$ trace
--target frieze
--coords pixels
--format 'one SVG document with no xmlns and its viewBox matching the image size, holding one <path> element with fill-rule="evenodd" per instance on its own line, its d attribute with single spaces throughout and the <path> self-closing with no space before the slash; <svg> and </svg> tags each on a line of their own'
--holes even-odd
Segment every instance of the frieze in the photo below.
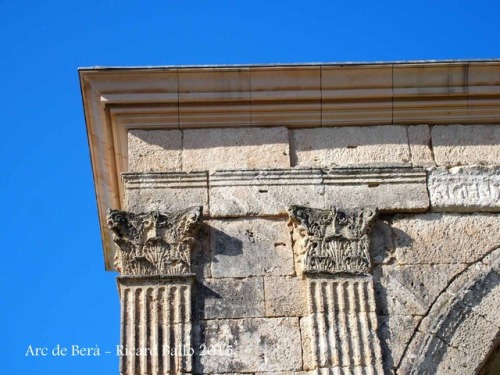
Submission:
<svg viewBox="0 0 500 375">
<path fill-rule="evenodd" d="M 333 206 L 329 209 L 316 209 L 298 205 L 290 207 L 289 214 L 294 227 L 298 229 L 300 234 L 304 239 L 305 252 L 304 273 L 315 273 L 338 274 L 344 273 L 351 274 L 368 274 L 371 268 L 371 264 L 369 255 L 370 233 L 371 226 L 377 214 L 377 209 L 372 207 L 346 210 Z"/>
<path fill-rule="evenodd" d="M 500 167 L 496 166 L 484 166 L 475 165 L 469 166 L 454 167 L 449 169 L 443 167 L 431 168 L 428 173 L 429 191 L 432 209 L 435 211 L 460 211 L 464 212 L 483 211 L 500 211 Z"/>
<path fill-rule="evenodd" d="M 180 275 L 191 274 L 191 249 L 195 240 L 194 236 L 201 222 L 202 207 L 198 206 L 173 213 L 161 213 L 157 211 L 146 213 L 135 213 L 118 210 L 109 210 L 107 216 L 107 226 L 114 234 L 113 239 L 117 247 L 115 258 L 115 267 L 123 275 Z"/>
</svg>

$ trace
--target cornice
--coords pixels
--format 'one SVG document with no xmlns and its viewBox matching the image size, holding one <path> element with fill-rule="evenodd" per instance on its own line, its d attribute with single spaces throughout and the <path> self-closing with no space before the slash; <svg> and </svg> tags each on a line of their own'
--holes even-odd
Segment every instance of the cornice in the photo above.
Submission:
<svg viewBox="0 0 500 375">
<path fill-rule="evenodd" d="M 171 128 L 176 129 L 214 127 L 284 126 L 288 128 L 406 124 L 481 124 L 497 122 L 500 117 L 500 61 L 405 62 L 360 64 L 308 64 L 136 68 L 127 69 L 117 68 L 80 69 L 79 73 L 97 200 L 107 270 L 112 268 L 112 236 L 106 229 L 106 209 L 111 208 L 122 209 L 123 195 L 121 173 L 127 171 L 127 134 L 129 129 Z"/>
</svg>

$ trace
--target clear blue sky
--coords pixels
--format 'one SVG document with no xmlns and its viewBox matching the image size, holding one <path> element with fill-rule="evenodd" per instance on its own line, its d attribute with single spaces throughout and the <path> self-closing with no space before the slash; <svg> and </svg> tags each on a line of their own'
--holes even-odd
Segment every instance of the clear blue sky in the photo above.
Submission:
<svg viewBox="0 0 500 375">
<path fill-rule="evenodd" d="M 111 0 L 65 1 L 0 1 L 0 93 L 1 97 L 0 122 L 0 195 L 2 211 L 0 229 L 2 258 L 0 317 L 1 324 L 0 361 L 2 374 L 118 374 L 118 358 L 107 354 L 96 358 L 56 357 L 25 357 L 29 345 L 52 348 L 56 345 L 100 346 L 101 351 L 112 350 L 119 341 L 119 305 L 114 273 L 104 271 L 94 192 L 77 71 L 81 66 L 263 63 L 495 58 L 500 57 L 500 6 L 498 1 L 258 1 L 126 1 Z"/>
</svg>

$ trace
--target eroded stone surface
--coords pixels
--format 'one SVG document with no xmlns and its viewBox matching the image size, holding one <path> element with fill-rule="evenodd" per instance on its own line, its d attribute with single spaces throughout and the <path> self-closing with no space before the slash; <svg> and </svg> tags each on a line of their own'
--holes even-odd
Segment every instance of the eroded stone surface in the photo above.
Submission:
<svg viewBox="0 0 500 375">
<path fill-rule="evenodd" d="M 325 189 L 325 204 L 348 208 L 372 206 L 377 208 L 381 211 L 409 211 L 414 212 L 425 211 L 429 206 L 428 194 L 423 170 L 406 168 L 356 168 L 346 169 L 340 173 L 338 169 L 332 168 L 326 174 L 324 179 Z"/>
<path fill-rule="evenodd" d="M 496 214 L 470 214 L 466 215 L 434 213 L 408 216 L 395 215 L 392 225 L 395 246 L 394 255 L 399 264 L 431 264 L 469 263 L 478 259 L 500 243 L 500 216 Z"/>
<path fill-rule="evenodd" d="M 324 200 L 323 172 L 318 169 L 302 169 L 297 170 L 287 169 L 264 170 L 218 171 L 210 175 L 210 215 L 217 217 L 256 215 L 269 215 L 286 214 L 289 206 L 293 204 L 302 204 L 323 207 Z"/>
<path fill-rule="evenodd" d="M 134 276 L 119 276 L 117 280 L 120 294 L 121 312 L 121 333 L 120 344 L 124 355 L 120 355 L 120 374 L 129 375 L 134 375 L 138 373 L 149 374 L 192 372 L 192 356 L 171 356 L 168 348 L 191 347 L 191 293 L 193 279 L 188 277 Z"/>
<path fill-rule="evenodd" d="M 265 296 L 266 316 L 274 317 L 277 316 L 301 316 L 305 315 L 307 311 L 306 306 L 306 295 L 305 280 L 297 277 L 275 277 L 270 276 L 264 277 L 265 289 Z"/>
<path fill-rule="evenodd" d="M 207 321 L 195 329 L 195 336 L 202 337 L 207 348 L 221 346 L 222 352 L 214 351 L 214 355 L 198 356 L 195 360 L 195 371 L 206 373 L 282 371 L 300 370 L 302 366 L 301 345 L 298 318 L 282 318 L 215 320 Z M 233 352 L 228 352 L 231 345 Z"/>
<path fill-rule="evenodd" d="M 362 165 L 385 164 L 389 163 L 406 164 L 410 163 L 411 159 L 406 128 L 402 126 L 370 126 L 354 127 L 347 126 L 343 127 L 335 127 L 292 130 L 292 150 L 296 166 L 307 167 L 324 167 L 354 165 Z"/>
<path fill-rule="evenodd" d="M 378 310 L 378 315 L 402 315 L 406 316 L 425 315 L 430 306 L 441 292 L 446 288 L 449 283 L 455 276 L 466 268 L 466 264 L 452 264 L 440 265 L 408 265 L 404 266 L 388 265 L 377 266 L 374 270 L 375 289 L 377 294 Z"/>
<path fill-rule="evenodd" d="M 439 166 L 452 166 L 472 164 L 498 164 L 500 159 L 500 130 L 500 126 L 496 125 L 443 125 L 441 126 L 433 126 L 431 132 L 433 148 L 436 164 Z"/>
<path fill-rule="evenodd" d="M 420 323 L 403 357 L 398 373 L 404 374 L 409 373 L 415 374 L 426 373 L 448 374 L 459 370 L 465 373 L 476 373 L 483 361 L 495 347 L 498 337 L 498 325 L 494 324 L 484 312 L 484 308 L 488 308 L 491 301 L 490 296 L 497 300 L 499 296 L 497 287 L 500 283 L 500 260 L 499 255 L 500 249 L 490 251 L 486 256 L 471 264 L 462 272 L 452 279 L 447 287 L 438 297 Z M 460 352 L 467 361 L 463 362 L 455 356 L 454 351 Z"/>
<path fill-rule="evenodd" d="M 162 211 L 174 211 L 183 209 L 195 205 L 203 205 L 205 214 L 208 210 L 208 177 L 207 172 L 181 173 L 126 173 L 122 175 L 125 193 L 124 200 L 124 205 L 126 209 L 133 212 Z"/>
<path fill-rule="evenodd" d="M 273 169 L 217 171 L 209 175 L 210 214 L 215 217 L 233 217 L 253 215 L 272 215 L 285 214 L 289 205 L 303 205 L 311 207 L 327 207 L 334 205 L 345 208 L 353 208 L 367 206 L 375 206 L 382 211 L 426 211 L 429 205 L 425 170 L 421 168 L 399 167 L 353 167 L 322 169 L 318 168 L 304 169 Z"/>
<path fill-rule="evenodd" d="M 288 130 L 284 127 L 263 128 L 254 127 L 250 128 L 228 128 L 183 130 L 183 171 L 201 170 L 234 169 L 240 168 L 244 169 L 265 168 L 285 168 L 290 166 L 288 138 Z"/>
<path fill-rule="evenodd" d="M 411 161 L 413 165 L 426 166 L 430 166 L 435 165 L 432 154 L 432 151 L 430 146 L 431 142 L 431 136 L 430 129 L 428 125 L 417 125 L 413 126 L 407 126 L 408 137 L 411 155 Z"/>
<path fill-rule="evenodd" d="M 264 283 L 261 277 L 254 277 L 243 279 L 206 279 L 197 288 L 196 302 L 197 316 L 201 319 L 214 319 L 233 318 L 256 317 L 264 317 Z"/>
<path fill-rule="evenodd" d="M 325 275 L 326 276 L 315 276 L 308 278 L 307 296 L 310 314 L 301 320 L 301 332 L 303 336 L 304 358 L 305 369 L 339 367 L 354 369 L 363 367 L 367 373 L 382 373 L 382 357 L 375 312 L 375 302 L 372 278 L 364 276 L 339 278 Z M 310 332 L 304 332 L 307 328 Z"/>
<path fill-rule="evenodd" d="M 117 246 L 115 264 L 116 269 L 123 275 L 182 275 L 191 273 L 191 253 L 193 245 L 196 241 L 195 235 L 200 226 L 202 206 L 198 206 L 174 213 L 165 213 L 155 212 L 136 214 L 126 211 L 110 210 L 107 216 L 108 227 L 114 234 L 113 240 Z"/>
<path fill-rule="evenodd" d="M 500 166 L 466 166 L 464 167 L 455 167 L 448 169 L 444 167 L 431 168 L 428 173 L 428 185 L 432 209 L 434 211 L 452 211 L 463 212 L 486 211 L 500 211 Z"/>
<path fill-rule="evenodd" d="M 337 273 L 368 274 L 371 268 L 370 257 L 368 251 L 371 225 L 377 213 L 376 208 L 369 208 L 350 210 L 339 209 L 333 206 L 329 210 L 317 209 L 301 206 L 292 206 L 289 211 L 290 217 L 294 226 L 304 238 L 305 252 L 304 271 L 310 273 L 326 273 L 333 274 Z"/>
<path fill-rule="evenodd" d="M 293 258 L 291 248 L 290 239 L 285 220 L 277 220 L 254 218 L 247 219 L 213 220 L 207 223 L 212 227 L 211 236 L 212 258 L 212 274 L 213 278 L 258 276 L 269 275 L 294 275 Z"/>
<path fill-rule="evenodd" d="M 128 172 L 150 172 L 173 171 L 181 171 L 182 167 L 182 134 L 180 130 L 147 130 L 133 129 L 128 132 Z"/>
<path fill-rule="evenodd" d="M 421 317 L 408 315 L 391 314 L 391 315 L 378 316 L 379 328 L 379 334 L 381 342 L 384 367 L 385 370 L 388 374 L 400 361 L 405 349 L 413 334 Z"/>
</svg>

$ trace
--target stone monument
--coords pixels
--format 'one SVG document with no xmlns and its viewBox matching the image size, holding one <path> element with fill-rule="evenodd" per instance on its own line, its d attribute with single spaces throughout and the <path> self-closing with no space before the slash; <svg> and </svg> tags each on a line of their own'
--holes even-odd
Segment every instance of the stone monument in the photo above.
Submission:
<svg viewBox="0 0 500 375">
<path fill-rule="evenodd" d="M 98 208 L 106 269 L 116 272 L 121 308 L 120 373 L 124 375 L 191 374 L 311 375 L 322 374 L 498 374 L 500 368 L 500 61 L 436 61 L 412 63 L 271 65 L 134 68 L 83 68 L 79 70 Z"/>
</svg>

